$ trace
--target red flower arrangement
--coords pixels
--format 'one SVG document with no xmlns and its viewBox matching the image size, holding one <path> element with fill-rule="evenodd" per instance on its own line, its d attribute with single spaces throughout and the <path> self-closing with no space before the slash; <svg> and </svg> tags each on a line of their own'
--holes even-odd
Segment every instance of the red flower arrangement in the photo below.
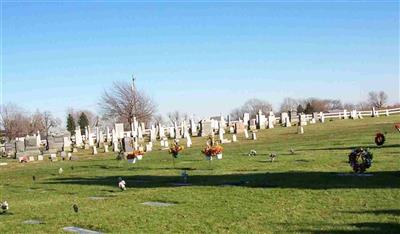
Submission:
<svg viewBox="0 0 400 234">
<path fill-rule="evenodd" d="M 384 134 L 380 133 L 377 133 L 375 137 L 375 142 L 377 146 L 381 146 L 383 145 L 385 141 L 385 137 Z"/>
<path fill-rule="evenodd" d="M 400 133 L 400 123 L 396 123 L 395 126 L 395 127 Z"/>
<path fill-rule="evenodd" d="M 213 147 L 207 146 L 203 151 L 202 149 L 202 153 L 208 157 L 214 157 L 218 155 L 218 154 L 222 154 L 223 150 L 223 147 L 219 145 L 215 145 L 217 146 L 211 146 Z"/>
<path fill-rule="evenodd" d="M 177 144 L 175 144 L 169 149 L 169 153 L 172 154 L 173 157 L 176 158 L 178 157 L 179 153 L 179 152 L 184 150 L 184 147 Z"/>
<path fill-rule="evenodd" d="M 140 158 L 144 155 L 144 151 L 139 150 L 135 150 L 131 153 L 128 153 L 127 158 L 128 159 Z"/>
</svg>

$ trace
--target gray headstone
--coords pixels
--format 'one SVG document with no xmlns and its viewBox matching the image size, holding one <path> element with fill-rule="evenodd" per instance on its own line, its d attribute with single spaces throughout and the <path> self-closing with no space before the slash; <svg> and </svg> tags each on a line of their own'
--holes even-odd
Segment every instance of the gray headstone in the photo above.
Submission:
<svg viewBox="0 0 400 234">
<path fill-rule="evenodd" d="M 72 227 L 64 227 L 63 230 L 67 232 L 72 232 L 82 234 L 101 234 L 101 232 L 90 230 L 78 227 L 70 226 Z"/>
<path fill-rule="evenodd" d="M 156 202 L 143 202 L 145 203 L 141 203 L 144 205 L 158 207 L 166 207 L 176 205 L 172 203 Z"/>
<path fill-rule="evenodd" d="M 134 149 L 134 143 L 133 138 L 129 137 L 124 137 L 123 140 L 123 148 L 124 152 L 132 152 Z"/>
</svg>

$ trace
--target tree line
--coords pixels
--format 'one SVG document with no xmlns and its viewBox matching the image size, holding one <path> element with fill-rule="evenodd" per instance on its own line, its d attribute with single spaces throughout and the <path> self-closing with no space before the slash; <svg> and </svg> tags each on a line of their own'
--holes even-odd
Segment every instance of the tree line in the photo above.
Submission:
<svg viewBox="0 0 400 234">
<path fill-rule="evenodd" d="M 278 111 L 276 112 L 282 112 L 295 111 L 299 113 L 311 114 L 315 112 L 326 112 L 346 109 L 349 110 L 369 110 L 373 107 L 378 109 L 380 108 L 387 107 L 388 95 L 383 91 L 375 92 L 377 91 L 372 91 L 368 93 L 367 100 L 355 104 L 353 103 L 342 103 L 342 101 L 338 99 L 322 99 L 313 97 L 304 99 L 298 99 L 287 97 L 283 100 Z M 243 118 L 243 113 L 248 113 L 254 118 L 260 110 L 265 114 L 266 114 L 273 110 L 272 105 L 268 101 L 257 99 L 251 99 L 247 101 L 242 105 L 243 106 L 233 109 L 230 114 L 233 119 Z M 392 106 L 395 107 L 399 107 L 400 104 Z"/>
</svg>

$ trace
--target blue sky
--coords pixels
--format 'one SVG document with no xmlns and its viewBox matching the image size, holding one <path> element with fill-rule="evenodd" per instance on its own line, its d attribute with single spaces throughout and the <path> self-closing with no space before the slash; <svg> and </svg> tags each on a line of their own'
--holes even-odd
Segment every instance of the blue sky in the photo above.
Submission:
<svg viewBox="0 0 400 234">
<path fill-rule="evenodd" d="M 221 2 L 186 3 L 178 2 L 163 3 L 123 2 L 87 2 L 2 2 L 2 103 L 13 102 L 31 111 L 37 109 L 53 111 L 58 117 L 63 117 L 68 107 L 97 110 L 100 96 L 116 80 L 130 80 L 132 73 L 137 77 L 137 87 L 147 92 L 157 103 L 160 114 L 178 110 L 201 116 L 228 112 L 253 97 L 268 100 L 277 108 L 284 97 L 303 98 L 307 97 L 338 98 L 346 102 L 357 102 L 365 99 L 369 90 L 384 90 L 389 94 L 390 102 L 399 102 L 399 3 L 395 1 L 357 2 L 333 2 L 305 1 L 233 3 Z"/>
</svg>

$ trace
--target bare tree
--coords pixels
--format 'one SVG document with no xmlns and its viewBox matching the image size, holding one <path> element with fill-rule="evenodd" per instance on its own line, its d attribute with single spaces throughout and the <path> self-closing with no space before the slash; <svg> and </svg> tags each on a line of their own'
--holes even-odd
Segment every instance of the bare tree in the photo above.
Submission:
<svg viewBox="0 0 400 234">
<path fill-rule="evenodd" d="M 156 114 L 158 115 L 154 115 L 153 118 L 153 123 L 158 124 L 164 124 L 165 122 L 163 116 L 160 114 Z"/>
<path fill-rule="evenodd" d="M 235 120 L 239 120 L 239 119 L 243 118 L 243 116 L 244 112 L 242 108 L 236 108 L 232 110 L 230 114 L 230 117 Z"/>
<path fill-rule="evenodd" d="M 377 108 L 381 108 L 385 106 L 387 103 L 388 96 L 387 95 L 384 91 L 376 92 L 372 91 L 368 93 L 368 101 L 370 105 Z"/>
<path fill-rule="evenodd" d="M 47 147 L 49 146 L 48 141 L 48 139 L 52 129 L 57 127 L 61 124 L 61 120 L 58 120 L 60 119 L 54 117 L 49 111 L 45 111 L 41 113 L 39 112 L 37 112 L 38 117 L 39 115 L 41 116 L 37 118 L 40 118 L 41 122 L 41 126 L 45 127 L 44 128 L 43 131 L 45 135 L 45 138 L 47 143 Z"/>
<path fill-rule="evenodd" d="M 299 104 L 299 101 L 295 99 L 289 97 L 285 97 L 281 105 L 280 110 L 282 112 L 284 112 L 292 110 L 296 110 Z"/>
<path fill-rule="evenodd" d="M 363 101 L 364 102 L 360 102 L 355 105 L 355 108 L 358 110 L 369 110 L 371 109 L 371 105 L 367 102 Z"/>
<path fill-rule="evenodd" d="M 31 120 L 31 122 L 32 132 L 36 133 L 37 131 L 41 132 L 45 132 L 45 128 L 43 116 L 43 112 L 42 114 L 39 110 L 35 110 L 37 111 L 32 115 Z"/>
<path fill-rule="evenodd" d="M 137 90 L 133 83 L 131 86 L 128 82 L 114 82 L 112 87 L 109 92 L 105 90 L 101 98 L 101 103 L 99 104 L 103 112 L 103 117 L 107 119 L 116 119 L 124 123 L 128 123 L 129 125 L 133 122 L 133 118 L 136 117 L 138 121 L 147 123 L 151 121 L 153 116 L 156 111 L 156 106 L 152 99 L 143 92 Z"/>
<path fill-rule="evenodd" d="M 42 124 L 44 127 L 44 132 L 47 138 L 50 133 L 50 131 L 51 129 L 59 126 L 61 121 L 53 116 L 50 111 L 44 111 L 42 114 Z"/>
<path fill-rule="evenodd" d="M 272 111 L 272 106 L 269 102 L 262 100 L 254 98 L 253 99 L 249 99 L 249 100 L 245 102 L 242 108 L 243 111 L 250 113 L 250 115 L 254 117 L 259 111 L 260 110 L 265 114 L 271 111 Z"/>
<path fill-rule="evenodd" d="M 230 115 L 233 119 L 237 119 L 242 118 L 244 113 L 248 113 L 253 117 L 255 117 L 258 113 L 260 109 L 262 113 L 266 114 L 271 111 L 272 111 L 272 106 L 269 102 L 262 100 L 254 98 L 246 101 L 241 107 L 233 109 L 230 114 Z"/>
<path fill-rule="evenodd" d="M 170 121 L 173 123 L 175 122 L 178 123 L 184 120 L 188 120 L 189 119 L 189 115 L 186 113 L 182 113 L 176 110 L 172 112 L 169 112 L 167 115 Z"/>
<path fill-rule="evenodd" d="M 29 134 L 31 129 L 31 124 L 29 115 L 21 108 L 14 104 L 10 103 L 9 104 L 1 106 L 0 115 L 0 126 L 5 130 L 5 135 L 9 140 L 13 139 L 17 137 L 21 137 Z"/>
<path fill-rule="evenodd" d="M 356 109 L 356 105 L 352 103 L 345 103 L 344 105 L 343 103 L 343 108 L 347 110 L 352 110 Z"/>
</svg>

